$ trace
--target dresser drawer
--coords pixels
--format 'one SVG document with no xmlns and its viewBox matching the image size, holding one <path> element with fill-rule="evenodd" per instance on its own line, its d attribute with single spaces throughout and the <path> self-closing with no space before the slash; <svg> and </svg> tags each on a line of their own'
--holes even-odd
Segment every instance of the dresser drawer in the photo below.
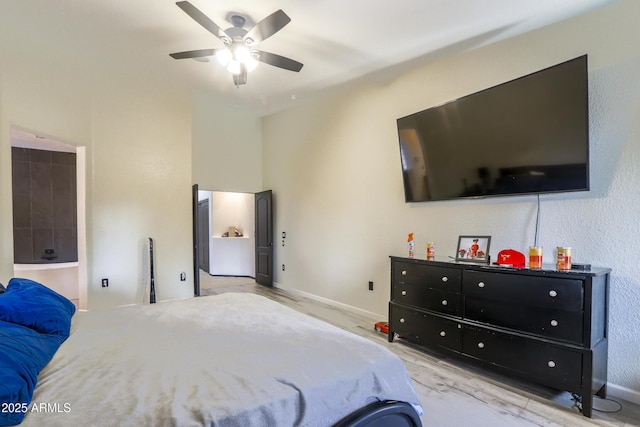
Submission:
<svg viewBox="0 0 640 427">
<path fill-rule="evenodd" d="M 532 276 L 468 270 L 463 274 L 463 291 L 466 296 L 474 298 L 489 299 L 496 301 L 506 302 L 512 305 L 530 306 L 564 310 L 569 311 L 583 311 L 584 292 L 582 280 Z"/>
<path fill-rule="evenodd" d="M 463 331 L 463 353 L 498 366 L 511 370 L 550 387 L 562 390 L 578 390 L 581 386 L 583 354 L 579 351 L 537 340 L 468 326 L 464 326 Z"/>
<path fill-rule="evenodd" d="M 390 333 L 395 333 L 412 342 L 427 347 L 431 347 L 435 346 L 454 351 L 460 352 L 462 348 L 462 343 L 461 336 L 462 330 L 460 324 L 454 321 L 409 308 L 390 303 L 389 307 L 390 327 Z"/>
<path fill-rule="evenodd" d="M 436 266 L 425 264 L 398 262 L 393 262 L 392 267 L 393 274 L 391 280 L 395 283 L 420 285 L 445 291 L 460 293 L 461 289 L 461 270 L 456 268 L 451 268 Z"/>
<path fill-rule="evenodd" d="M 465 301 L 464 318 L 515 330 L 539 335 L 548 338 L 568 341 L 578 344 L 583 344 L 583 312 L 558 310 L 527 306 L 520 306 L 498 301 L 467 297 Z"/>
<path fill-rule="evenodd" d="M 424 285 L 418 285 L 398 283 L 393 283 L 392 300 L 403 305 L 408 305 L 423 309 L 434 311 L 459 317 L 462 317 L 461 298 L 460 294 L 433 289 L 429 288 Z"/>
</svg>

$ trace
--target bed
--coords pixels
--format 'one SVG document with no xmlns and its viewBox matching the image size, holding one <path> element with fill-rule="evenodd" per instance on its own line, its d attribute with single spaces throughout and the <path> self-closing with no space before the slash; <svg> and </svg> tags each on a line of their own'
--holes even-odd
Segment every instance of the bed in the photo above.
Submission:
<svg viewBox="0 0 640 427">
<path fill-rule="evenodd" d="M 115 425 L 119 426 L 192 425 L 225 426 L 419 426 L 422 409 L 402 361 L 383 346 L 315 319 L 261 296 L 242 293 L 232 293 L 159 303 L 85 312 L 71 313 L 68 337 L 64 337 L 64 325 L 56 325 L 55 333 L 21 319 L 7 319 L 2 310 L 3 298 L 12 293 L 13 279 L 0 297 L 0 331 L 22 327 L 42 336 L 54 337 L 59 346 L 48 363 L 38 360 L 34 367 L 41 367 L 28 402 L 21 401 L 23 413 L 15 414 L 23 426 Z M 21 287 L 27 282 L 30 294 L 41 289 L 27 281 L 20 281 Z M 10 418 L 0 411 L 0 425 Z M 41 359 L 46 359 L 50 348 L 45 345 Z M 4 370 L 0 361 L 0 381 Z M 0 346 L 0 353 L 9 351 Z"/>
</svg>

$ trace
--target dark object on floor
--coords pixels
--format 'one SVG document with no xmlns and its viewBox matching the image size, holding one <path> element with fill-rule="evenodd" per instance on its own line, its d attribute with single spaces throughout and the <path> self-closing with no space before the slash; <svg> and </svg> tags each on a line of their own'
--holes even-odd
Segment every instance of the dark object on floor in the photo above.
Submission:
<svg viewBox="0 0 640 427">
<path fill-rule="evenodd" d="M 411 405 L 405 402 L 386 400 L 372 403 L 348 416 L 333 426 L 336 427 L 422 427 L 421 421 L 414 409 Z"/>
</svg>

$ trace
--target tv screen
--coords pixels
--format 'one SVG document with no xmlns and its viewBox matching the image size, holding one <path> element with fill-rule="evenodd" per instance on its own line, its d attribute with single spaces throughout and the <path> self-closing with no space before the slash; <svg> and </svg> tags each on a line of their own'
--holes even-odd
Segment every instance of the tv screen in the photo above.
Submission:
<svg viewBox="0 0 640 427">
<path fill-rule="evenodd" d="M 589 190 L 589 168 L 587 55 L 574 59 L 502 84 L 402 118 L 397 121 L 406 202 L 438 201 L 461 198 L 532 194 Z"/>
</svg>

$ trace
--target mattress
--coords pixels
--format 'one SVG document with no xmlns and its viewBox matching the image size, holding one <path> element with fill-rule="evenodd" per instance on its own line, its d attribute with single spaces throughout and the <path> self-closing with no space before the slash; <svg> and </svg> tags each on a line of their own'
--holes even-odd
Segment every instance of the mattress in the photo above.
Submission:
<svg viewBox="0 0 640 427">
<path fill-rule="evenodd" d="M 237 426 L 329 426 L 356 409 L 376 400 L 392 399 L 411 403 L 420 415 L 423 411 L 402 361 L 383 346 L 308 316 L 261 296 L 241 293 L 226 294 L 99 311 L 79 312 L 73 318 L 70 335 L 40 374 L 31 404 L 22 425 L 33 426 L 115 425 L 120 426 L 180 425 Z"/>
</svg>

